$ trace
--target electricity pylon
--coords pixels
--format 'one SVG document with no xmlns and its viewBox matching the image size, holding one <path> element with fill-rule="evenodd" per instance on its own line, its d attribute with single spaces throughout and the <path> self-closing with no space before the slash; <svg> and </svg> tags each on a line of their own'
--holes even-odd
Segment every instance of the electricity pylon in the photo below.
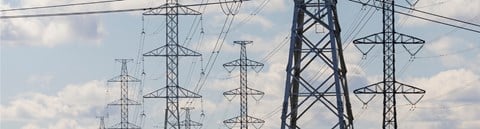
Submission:
<svg viewBox="0 0 480 129">
<path fill-rule="evenodd" d="M 318 120 L 314 123 L 322 123 L 322 127 L 326 126 L 333 129 L 348 129 L 353 128 L 353 121 L 346 76 L 346 68 L 343 57 L 343 53 L 340 35 L 340 29 L 337 16 L 336 5 L 336 0 L 294 0 L 294 11 L 293 22 L 291 30 L 291 38 L 286 77 L 285 89 L 281 119 L 281 129 L 294 129 L 301 128 L 302 119 L 305 114 L 312 114 L 316 112 L 328 112 L 319 116 L 313 116 Z M 315 74 L 314 71 L 322 74 L 315 79 L 308 79 L 311 75 Z M 317 31 L 318 27 L 325 29 L 324 33 Z M 325 108 L 320 110 L 310 109 L 314 107 Z M 320 71 L 322 64 L 324 67 L 324 71 Z"/>
<path fill-rule="evenodd" d="M 185 118 L 184 120 L 180 122 L 180 126 L 186 127 L 184 128 L 187 129 L 191 129 L 193 127 L 198 127 L 203 126 L 203 124 L 195 121 L 191 120 L 191 116 L 190 111 L 194 109 L 194 107 L 182 107 L 181 109 L 185 110 Z"/>
<path fill-rule="evenodd" d="M 201 54 L 178 44 L 178 15 L 200 15 L 201 13 L 190 8 L 184 6 L 180 6 L 177 0 L 166 0 L 166 3 L 157 9 L 153 9 L 143 13 L 143 15 L 162 15 L 166 16 L 166 38 L 165 45 L 153 50 L 152 50 L 142 55 L 148 57 L 152 56 L 155 57 L 159 56 L 166 57 L 166 87 L 156 90 L 143 96 L 145 98 L 162 98 L 166 99 L 166 104 L 164 126 L 165 129 L 180 129 L 179 100 L 181 98 L 201 98 L 201 95 L 191 91 L 179 86 L 178 71 L 179 64 L 178 63 L 179 57 L 196 56 L 201 56 Z"/>
<path fill-rule="evenodd" d="M 99 117 L 96 117 L 100 119 L 99 128 L 97 129 L 106 129 L 104 119 L 106 117 L 102 116 L 97 116 Z"/>
<path fill-rule="evenodd" d="M 235 3 L 240 3 L 243 1 L 241 0 L 226 1 L 214 3 L 207 3 L 188 5 L 182 5 L 178 3 L 178 0 L 166 0 L 166 3 L 156 8 L 150 9 L 142 14 L 145 15 L 162 15 L 166 17 L 166 41 L 164 46 L 155 49 L 143 54 L 143 56 L 150 57 L 158 57 L 156 56 L 166 57 L 166 87 L 156 90 L 143 96 L 145 98 L 163 98 L 167 100 L 166 104 L 164 126 L 165 129 L 170 128 L 176 129 L 180 129 L 179 103 L 179 99 L 192 98 L 201 98 L 201 95 L 191 91 L 179 86 L 178 72 L 179 62 L 178 64 L 179 57 L 197 56 L 201 56 L 201 54 L 178 44 L 178 36 L 179 33 L 178 28 L 179 23 L 178 16 L 181 15 L 200 15 L 201 13 L 193 9 L 189 8 L 189 6 L 199 6 L 216 4 Z"/>
<path fill-rule="evenodd" d="M 266 121 L 248 115 L 248 96 L 251 95 L 263 96 L 264 92 L 254 89 L 248 87 L 248 79 L 247 81 L 248 66 L 257 71 L 261 69 L 265 65 L 259 62 L 248 59 L 246 51 L 246 45 L 252 43 L 252 41 L 234 41 L 235 44 L 241 44 L 240 59 L 235 60 L 222 65 L 230 72 L 236 67 L 240 67 L 240 87 L 232 90 L 227 91 L 222 94 L 225 96 L 233 96 L 240 95 L 240 116 L 234 117 L 223 121 L 223 123 L 227 125 L 232 125 L 229 127 L 233 127 L 233 124 L 240 123 L 240 129 L 248 129 L 248 124 L 262 124 L 255 127 L 259 128 Z"/>
<path fill-rule="evenodd" d="M 425 90 L 409 85 L 401 83 L 396 80 L 395 73 L 395 45 L 403 45 L 404 49 L 406 45 L 422 45 L 426 42 L 424 40 L 411 36 L 404 34 L 399 33 L 395 31 L 395 20 L 394 13 L 395 0 L 381 0 L 382 9 L 383 15 L 383 31 L 379 33 L 373 34 L 366 37 L 354 40 L 354 45 L 367 44 L 379 44 L 383 45 L 383 81 L 376 83 L 354 90 L 355 94 L 383 94 L 383 129 L 397 129 L 396 95 L 399 94 L 425 94 Z M 413 53 L 407 50 L 412 56 L 418 52 L 421 47 Z"/>
<path fill-rule="evenodd" d="M 141 104 L 137 102 L 128 98 L 128 86 L 129 82 L 140 82 L 140 80 L 132 76 L 128 75 L 127 64 L 129 62 L 134 60 L 132 59 L 115 59 L 115 61 L 122 63 L 121 68 L 121 75 L 115 77 L 107 81 L 110 82 L 119 82 L 121 87 L 121 98 L 107 105 L 120 106 L 121 108 L 121 113 L 120 118 L 121 116 L 121 122 L 110 127 L 109 129 L 140 129 L 140 127 L 134 124 L 129 122 L 128 119 L 129 118 L 128 113 L 129 113 L 128 108 L 129 105 L 137 105 Z"/>
</svg>

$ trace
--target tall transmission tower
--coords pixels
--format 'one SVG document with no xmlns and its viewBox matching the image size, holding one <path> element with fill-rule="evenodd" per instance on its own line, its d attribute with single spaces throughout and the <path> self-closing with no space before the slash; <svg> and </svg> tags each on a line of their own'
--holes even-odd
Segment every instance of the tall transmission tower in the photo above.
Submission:
<svg viewBox="0 0 480 129">
<path fill-rule="evenodd" d="M 263 96 L 264 92 L 254 89 L 248 87 L 248 82 L 247 78 L 248 66 L 257 71 L 259 71 L 265 64 L 255 61 L 251 60 L 247 58 L 246 47 L 247 44 L 250 44 L 254 41 L 234 41 L 235 44 L 241 44 L 240 59 L 235 60 L 222 65 L 230 72 L 236 67 L 240 67 L 240 87 L 232 90 L 227 91 L 222 94 L 225 96 L 233 96 L 240 95 L 240 116 L 234 117 L 223 121 L 223 123 L 227 125 L 231 125 L 232 128 L 234 124 L 240 123 L 240 129 L 248 129 L 249 124 L 255 124 L 252 126 L 256 126 L 257 129 L 266 121 L 248 115 L 248 95 L 252 95 Z M 256 124 L 262 124 L 260 125 L 255 125 Z"/>
<path fill-rule="evenodd" d="M 194 107 L 182 107 L 181 109 L 185 110 L 185 118 L 184 120 L 180 122 L 180 126 L 186 127 L 184 128 L 187 129 L 191 129 L 193 127 L 198 127 L 203 126 L 203 124 L 195 121 L 191 120 L 191 116 L 190 111 L 194 109 Z"/>
<path fill-rule="evenodd" d="M 143 54 L 143 56 L 150 57 L 154 57 L 161 56 L 166 58 L 166 87 L 156 90 L 143 96 L 145 98 L 162 98 L 166 99 L 166 104 L 164 126 L 165 129 L 180 129 L 179 100 L 181 98 L 201 98 L 201 95 L 191 91 L 179 86 L 178 72 L 179 62 L 179 57 L 196 56 L 201 56 L 201 54 L 185 47 L 179 45 L 178 38 L 178 15 L 200 15 L 201 13 L 190 8 L 185 6 L 180 6 L 177 0 L 166 0 L 166 3 L 158 8 L 149 10 L 142 15 L 162 15 L 166 16 L 166 38 L 165 45 L 155 49 Z"/>
<path fill-rule="evenodd" d="M 241 0 L 224 1 L 215 3 L 207 3 L 187 5 L 182 5 L 178 3 L 178 0 L 166 0 L 166 3 L 158 7 L 147 11 L 142 14 L 145 15 L 161 15 L 166 17 L 166 40 L 165 45 L 155 49 L 143 54 L 143 56 L 150 57 L 155 57 L 160 56 L 166 58 L 166 87 L 156 90 L 143 96 L 145 98 L 163 98 L 167 100 L 166 104 L 164 126 L 165 129 L 170 128 L 176 129 L 180 129 L 179 103 L 179 99 L 192 98 L 201 98 L 201 95 L 191 91 L 179 86 L 178 72 L 179 62 L 178 64 L 179 57 L 197 56 L 201 56 L 201 54 L 178 44 L 178 36 L 179 33 L 178 28 L 179 23 L 178 16 L 181 15 L 200 15 L 201 13 L 188 7 L 193 6 L 201 6 L 217 4 L 236 3 L 234 4 L 244 2 Z"/>
<path fill-rule="evenodd" d="M 343 53 L 340 35 L 340 29 L 337 16 L 336 5 L 336 0 L 294 0 L 294 9 L 293 22 L 291 30 L 291 38 L 287 69 L 286 67 L 287 74 L 281 119 L 281 129 L 289 129 L 306 128 L 300 126 L 308 120 L 302 119 L 305 114 L 312 114 L 320 110 L 328 112 L 320 116 L 314 116 L 317 121 L 316 123 L 320 123 L 327 128 L 338 129 L 346 129 L 353 128 L 353 121 L 346 76 L 346 67 L 344 62 Z M 315 71 L 322 74 L 314 79 L 308 79 Z M 318 31 L 318 27 L 326 30 L 323 33 Z M 316 111 L 315 107 L 320 109 Z M 323 69 L 323 71 L 318 70 Z"/>
<path fill-rule="evenodd" d="M 137 105 L 141 104 L 137 102 L 128 98 L 128 83 L 131 82 L 140 82 L 140 80 L 132 76 L 128 75 L 127 64 L 129 62 L 134 60 L 132 59 L 115 59 L 115 61 L 122 63 L 121 68 L 121 74 L 107 81 L 110 82 L 118 82 L 120 83 L 121 91 L 121 98 L 107 105 L 120 106 L 121 108 L 121 116 L 120 114 L 121 119 L 120 123 L 116 124 L 109 128 L 110 129 L 140 129 L 140 127 L 128 121 L 129 116 L 128 115 L 129 112 L 128 107 L 130 105 Z"/>
<path fill-rule="evenodd" d="M 395 31 L 395 21 L 394 12 L 395 0 L 381 0 L 383 16 L 383 31 L 379 33 L 374 34 L 358 39 L 354 40 L 354 45 L 368 44 L 372 44 L 374 45 L 379 44 L 383 45 L 383 81 L 376 83 L 354 90 L 355 94 L 383 94 L 383 122 L 382 129 L 397 129 L 397 119 L 396 94 L 425 94 L 425 90 L 409 85 L 401 83 L 396 80 L 395 73 L 395 45 L 403 45 L 404 49 L 406 46 L 404 45 L 422 45 L 426 42 L 424 40 L 411 36 L 404 34 L 399 33 Z M 418 50 L 412 53 L 409 49 L 406 50 L 413 56 L 419 51 L 421 47 L 419 47 Z"/>
</svg>

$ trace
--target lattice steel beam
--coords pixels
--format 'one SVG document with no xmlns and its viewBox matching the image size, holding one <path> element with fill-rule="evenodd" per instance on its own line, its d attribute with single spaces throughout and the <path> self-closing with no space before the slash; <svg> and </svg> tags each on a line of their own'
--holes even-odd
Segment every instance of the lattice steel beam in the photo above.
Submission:
<svg viewBox="0 0 480 129">
<path fill-rule="evenodd" d="M 281 120 L 281 129 L 299 129 L 306 120 L 302 119 L 304 115 L 319 112 L 328 112 L 323 116 L 314 116 L 315 123 L 322 123 L 322 127 L 340 129 L 346 129 L 353 128 L 353 121 L 346 79 L 346 68 L 343 57 L 343 53 L 340 35 L 340 29 L 337 16 L 336 7 L 336 0 L 294 0 L 294 14 L 291 32 L 291 37 L 290 48 L 287 67 L 287 76 L 285 86 L 285 90 Z M 325 72 L 316 80 L 305 79 L 315 71 L 320 72 L 318 68 L 323 65 L 326 66 Z M 315 30 L 319 26 L 327 31 L 322 33 Z M 319 111 L 311 108 L 321 108 Z"/>
</svg>

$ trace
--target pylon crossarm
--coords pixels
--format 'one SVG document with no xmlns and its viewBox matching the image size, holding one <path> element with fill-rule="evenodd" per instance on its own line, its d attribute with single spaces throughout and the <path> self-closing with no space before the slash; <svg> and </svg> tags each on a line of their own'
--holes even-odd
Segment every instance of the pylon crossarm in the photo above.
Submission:
<svg viewBox="0 0 480 129">
<path fill-rule="evenodd" d="M 201 98 L 202 96 L 196 93 L 186 89 L 182 87 L 179 87 L 179 92 L 178 97 L 181 98 Z"/>
<path fill-rule="evenodd" d="M 201 15 L 201 13 L 188 7 L 184 5 L 181 5 L 177 3 L 174 4 L 168 3 L 160 6 L 159 7 L 150 9 L 143 13 L 143 15 L 178 15 Z M 178 11 L 176 14 L 171 14 L 169 11 L 168 13 L 165 9 L 167 8 L 178 8 L 179 13 Z"/>
<path fill-rule="evenodd" d="M 251 88 L 247 87 L 246 94 L 247 95 L 264 95 L 264 92 Z M 234 89 L 224 92 L 223 95 L 240 95 L 241 93 L 241 89 L 239 88 L 235 88 L 237 89 Z"/>
<path fill-rule="evenodd" d="M 142 128 L 132 123 L 127 122 L 126 125 L 127 123 L 127 128 L 122 128 L 122 125 L 125 123 L 118 123 L 114 125 L 113 125 L 110 127 L 106 129 L 140 129 Z"/>
<path fill-rule="evenodd" d="M 121 103 L 122 100 L 121 99 L 117 100 L 114 101 L 108 104 L 109 106 L 113 106 L 126 105 L 140 105 L 140 103 L 138 102 L 127 98 L 127 99 L 126 103 Z"/>
<path fill-rule="evenodd" d="M 384 34 L 381 32 L 380 32 L 361 38 L 357 39 L 352 42 L 355 44 L 382 44 L 384 43 L 383 38 Z M 395 36 L 394 38 L 396 43 L 401 44 L 424 44 L 425 42 L 424 40 L 408 35 L 396 32 L 395 31 Z M 390 35 L 394 32 L 386 32 L 387 35 Z M 392 43 L 392 41 L 386 41 L 386 43 Z"/>
<path fill-rule="evenodd" d="M 143 56 L 177 56 L 201 56 L 201 54 L 197 52 L 182 46 L 173 44 L 168 44 L 152 50 L 143 54 Z M 166 50 L 171 48 L 168 47 L 178 47 L 178 51 L 177 55 L 171 55 L 171 53 L 166 53 Z M 171 45 L 173 46 L 170 46 Z"/>
<path fill-rule="evenodd" d="M 261 119 L 250 116 L 249 117 L 248 115 L 246 120 L 242 120 L 240 116 L 236 116 L 238 117 L 231 118 L 223 121 L 223 123 L 227 124 L 238 123 L 244 122 L 247 123 L 265 123 L 265 121 Z"/>
<path fill-rule="evenodd" d="M 165 87 L 158 89 L 143 96 L 143 98 L 165 98 L 165 95 L 163 95 L 166 91 L 167 90 L 166 87 Z"/>
<path fill-rule="evenodd" d="M 354 94 L 383 94 L 383 89 L 382 87 L 383 81 L 381 82 L 375 83 L 358 89 L 354 90 Z"/>
<path fill-rule="evenodd" d="M 396 32 L 395 33 L 395 41 L 399 44 L 424 44 L 425 42 L 425 41 L 419 38 L 405 34 L 400 33 Z"/>
<path fill-rule="evenodd" d="M 196 93 L 186 89 L 182 87 L 178 87 L 178 98 L 201 98 L 202 96 Z M 166 93 L 167 91 L 168 93 L 168 88 L 166 87 L 162 87 L 164 88 L 161 88 L 145 95 L 142 97 L 147 98 L 167 98 Z M 172 95 L 170 94 L 169 98 L 173 98 L 177 97 L 176 95 Z"/>
<path fill-rule="evenodd" d="M 237 66 L 240 66 L 241 62 L 241 60 L 240 59 L 236 59 L 238 60 L 231 61 L 223 64 L 223 66 L 228 72 L 232 72 Z"/>
<path fill-rule="evenodd" d="M 131 82 L 141 82 L 141 80 L 129 75 L 120 75 L 118 76 L 117 76 L 113 78 L 108 80 L 107 82 L 124 82 L 122 81 Z M 125 80 L 124 78 L 125 76 Z"/>
<path fill-rule="evenodd" d="M 383 33 L 381 32 L 379 33 L 372 34 L 368 36 L 362 38 L 356 39 L 352 42 L 355 44 L 383 44 Z"/>
<path fill-rule="evenodd" d="M 425 94 L 426 92 L 425 90 L 409 85 L 402 83 L 398 82 L 394 83 L 398 85 L 395 90 L 397 94 Z"/>
<path fill-rule="evenodd" d="M 231 61 L 224 64 L 222 65 L 225 67 L 235 67 L 240 66 L 241 62 L 241 60 L 240 59 L 236 59 L 238 60 Z M 246 59 L 246 64 L 244 65 L 241 66 L 264 66 L 264 64 L 259 62 L 248 59 Z"/>
</svg>

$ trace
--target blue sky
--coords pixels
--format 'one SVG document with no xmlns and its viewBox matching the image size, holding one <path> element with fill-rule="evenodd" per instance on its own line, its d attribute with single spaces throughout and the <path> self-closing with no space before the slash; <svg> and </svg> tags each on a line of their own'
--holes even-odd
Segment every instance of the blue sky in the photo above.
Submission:
<svg viewBox="0 0 480 129">
<path fill-rule="evenodd" d="M 107 126 L 119 122 L 118 107 L 105 108 L 106 104 L 119 97 L 118 85 L 105 83 L 108 79 L 120 73 L 120 64 L 113 61 L 118 58 L 130 58 L 136 60 L 128 65 L 130 74 L 144 79 L 144 84 L 131 84 L 131 98 L 141 100 L 137 94 L 150 92 L 165 85 L 164 71 L 165 73 L 164 58 L 145 58 L 143 64 L 137 54 L 154 49 L 164 44 L 164 16 L 145 16 L 145 39 L 142 50 L 141 34 L 142 27 L 141 12 L 58 17 L 11 19 L 0 19 L 0 73 L 0 127 L 7 129 L 55 129 L 68 128 L 79 129 L 96 128 L 99 120 L 94 117 L 108 113 Z M 397 75 L 398 80 L 424 89 L 428 92 L 413 111 L 402 96 L 398 97 L 400 103 L 398 109 L 399 128 L 450 129 L 474 129 L 480 126 L 480 87 L 479 50 L 480 34 L 397 15 L 397 31 L 424 39 L 426 44 L 413 61 L 408 61 L 410 57 L 402 48 L 398 50 Z M 265 98 L 257 102 L 251 100 L 249 111 L 252 115 L 265 120 L 264 128 L 269 129 L 278 128 L 280 121 L 280 105 L 282 100 L 288 44 L 288 37 L 292 19 L 292 0 L 256 0 L 249 2 L 245 2 L 235 19 L 209 75 L 199 93 L 204 96 L 203 101 L 199 100 L 191 101 L 195 109 L 191 114 L 194 120 L 203 122 L 205 128 L 226 128 L 221 121 L 238 115 L 238 97 L 230 102 L 221 95 L 225 91 L 238 87 L 238 71 L 229 73 L 220 65 L 238 58 L 239 46 L 231 44 L 236 40 L 253 40 L 253 44 L 247 46 L 248 56 L 252 59 L 265 63 L 265 68 L 259 73 L 249 72 L 249 86 L 266 92 Z M 361 53 L 351 44 L 351 40 L 381 31 L 381 11 L 346 1 L 339 1 L 338 6 L 339 17 L 342 28 L 342 39 L 348 46 L 344 51 L 347 64 L 350 90 L 380 81 L 382 75 L 380 49 L 379 45 L 363 60 Z M 191 41 L 186 40 L 192 24 L 200 22 L 193 16 L 180 18 L 180 43 L 201 53 L 202 57 L 180 58 L 180 86 L 193 90 L 201 76 L 201 68 L 206 66 L 226 17 L 218 6 L 210 6 L 204 11 L 202 26 L 194 27 Z M 416 8 L 426 11 L 479 24 L 480 20 L 480 0 L 420 0 Z M 147 99 L 144 106 L 134 107 L 130 119 L 147 129 L 162 127 L 164 100 Z M 375 97 L 365 110 L 360 101 L 352 96 L 353 111 L 355 116 L 355 127 L 361 129 L 381 128 L 381 97 Z M 18 12 L 5 12 L 1 15 L 27 14 L 146 7 L 161 5 L 164 1 L 145 0 L 139 1 L 127 0 L 123 2 L 65 8 Z M 1 9 L 50 5 L 83 2 L 79 0 L 1 0 L 0 5 Z M 327 118 L 321 118 L 323 112 L 319 110 L 304 117 L 303 126 L 312 128 L 320 126 Z M 257 14 L 251 15 L 264 1 L 269 3 Z M 142 123 L 138 114 L 144 108 L 147 115 Z M 200 3 L 200 0 L 179 1 L 183 3 Z M 370 20 L 360 20 L 363 15 L 372 16 Z M 479 30 L 477 27 L 454 23 L 455 24 Z M 205 112 L 206 117 L 200 117 L 201 109 Z M 200 27 L 205 31 L 202 39 Z M 354 29 L 357 24 L 366 26 Z M 146 72 L 146 76 L 141 76 L 142 69 Z M 186 105 L 187 101 L 181 101 L 182 105 Z"/>
</svg>

